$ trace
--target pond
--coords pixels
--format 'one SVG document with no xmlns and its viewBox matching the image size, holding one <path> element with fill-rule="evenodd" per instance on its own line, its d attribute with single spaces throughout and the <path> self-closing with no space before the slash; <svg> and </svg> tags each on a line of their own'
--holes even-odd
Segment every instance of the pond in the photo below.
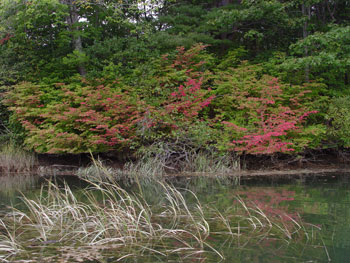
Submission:
<svg viewBox="0 0 350 263">
<path fill-rule="evenodd" d="M 350 181 L 345 176 L 335 175 L 328 177 L 313 177 L 297 180 L 280 180 L 268 178 L 257 180 L 241 180 L 239 185 L 233 180 L 226 178 L 195 177 L 191 178 L 175 178 L 169 182 L 176 188 L 169 188 L 163 184 L 159 185 L 153 182 L 140 182 L 126 185 L 128 192 L 143 197 L 139 200 L 148 204 L 136 213 L 137 221 L 153 222 L 150 231 L 143 224 L 141 232 L 134 235 L 132 243 L 124 239 L 121 246 L 118 242 L 133 230 L 128 230 L 119 235 L 111 230 L 98 230 L 100 235 L 91 239 L 85 235 L 78 239 L 60 232 L 52 226 L 44 236 L 39 230 L 33 235 L 27 225 L 35 219 L 27 220 L 24 230 L 16 230 L 21 241 L 21 252 L 6 251 L 12 255 L 3 254 L 0 259 L 15 262 L 111 262 L 160 262 L 347 262 L 350 257 Z M 4 219 L 11 203 L 21 211 L 28 211 L 28 200 L 35 200 L 40 195 L 47 197 L 47 189 L 40 186 L 49 184 L 47 180 L 33 176 L 13 175 L 0 177 L 0 199 L 1 215 Z M 96 189 L 87 196 L 83 190 L 90 184 L 73 177 L 57 179 L 57 185 L 64 187 L 66 181 L 75 197 L 83 202 L 93 196 L 97 203 L 103 205 L 106 212 L 114 203 L 109 203 Z M 75 220 L 81 220 L 80 226 L 86 222 L 80 219 L 67 220 L 65 224 L 78 225 L 68 227 L 65 231 L 77 231 L 75 236 L 79 235 L 80 227 Z M 122 204 L 127 204 L 128 194 L 121 192 L 116 201 L 124 200 Z M 19 198 L 22 194 L 28 197 L 26 206 Z M 104 210 L 94 210 L 94 214 L 91 218 L 99 218 L 99 213 Z M 56 207 L 59 202 L 52 199 L 50 205 Z M 38 220 L 31 226 L 36 228 L 40 225 Z M 141 210 L 146 210 L 150 207 L 148 214 Z M 64 189 L 65 194 L 71 194 Z M 181 205 L 174 205 L 177 201 Z"/>
</svg>

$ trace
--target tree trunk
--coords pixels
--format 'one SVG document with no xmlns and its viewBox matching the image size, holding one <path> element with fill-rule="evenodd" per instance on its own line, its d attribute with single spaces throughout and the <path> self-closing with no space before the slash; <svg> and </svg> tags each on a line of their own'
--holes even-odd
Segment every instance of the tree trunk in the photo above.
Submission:
<svg viewBox="0 0 350 263">
<path fill-rule="evenodd" d="M 69 30 L 72 34 L 72 43 L 74 50 L 78 51 L 82 53 L 83 51 L 82 41 L 81 37 L 79 33 L 75 33 L 81 29 L 76 25 L 79 21 L 79 16 L 76 4 L 73 2 L 76 0 L 61 0 L 61 2 L 69 6 L 69 15 L 67 18 L 67 22 Z M 86 75 L 86 70 L 84 65 L 83 64 L 79 64 L 78 66 L 78 70 L 79 74 L 83 76 Z"/>
<path fill-rule="evenodd" d="M 305 39 L 308 35 L 308 29 L 307 31 L 308 25 L 308 21 L 310 18 L 310 8 L 308 7 L 309 11 L 308 9 L 309 12 L 307 12 L 307 7 L 305 6 L 305 2 L 303 2 L 302 5 L 302 14 L 304 18 L 308 15 L 308 17 L 305 21 L 303 25 L 303 38 Z M 305 75 L 305 82 L 309 82 L 310 78 L 309 80 L 310 70 L 309 65 L 305 65 L 304 73 Z M 305 46 L 304 51 L 304 56 L 307 57 L 308 55 L 308 48 L 309 47 Z"/>
<path fill-rule="evenodd" d="M 350 81 L 350 75 L 347 71 L 344 75 L 344 83 L 345 85 L 349 85 Z"/>
</svg>

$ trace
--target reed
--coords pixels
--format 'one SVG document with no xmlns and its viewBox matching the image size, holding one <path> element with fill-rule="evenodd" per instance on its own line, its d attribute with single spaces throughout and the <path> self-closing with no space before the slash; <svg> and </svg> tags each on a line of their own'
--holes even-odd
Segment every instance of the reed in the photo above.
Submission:
<svg viewBox="0 0 350 263">
<path fill-rule="evenodd" d="M 23 150 L 13 144 L 9 143 L 2 146 L 0 152 L 0 166 L 3 171 L 8 172 L 28 172 L 32 170 L 36 163 L 37 162 L 36 157 L 34 154 Z"/>
<path fill-rule="evenodd" d="M 109 181 L 122 180 L 126 175 L 124 171 L 122 170 L 109 167 L 104 164 L 103 160 L 99 159 L 94 159 L 92 156 L 92 163 L 90 166 L 86 167 L 80 167 L 76 173 L 76 175 L 80 178 L 93 182 Z"/>
<path fill-rule="evenodd" d="M 0 239 L 0 259 L 4 261 L 18 259 L 24 259 L 39 260 L 38 255 L 43 258 L 43 251 L 53 251 L 47 259 L 53 262 L 78 262 L 112 257 L 114 261 L 132 262 L 136 261 L 153 262 L 206 262 L 220 262 L 226 257 L 222 251 L 222 245 L 231 245 L 235 249 L 242 249 L 248 244 L 264 240 L 277 239 L 289 244 L 302 240 L 308 240 L 307 233 L 302 223 L 292 220 L 285 222 L 281 219 L 270 218 L 258 208 L 248 204 L 238 197 L 230 210 L 220 212 L 209 206 L 202 206 L 194 192 L 187 189 L 178 189 L 164 182 L 158 181 L 152 181 L 158 188 L 158 197 L 157 202 L 150 202 L 142 190 L 135 193 L 128 192 L 116 183 L 104 181 L 89 181 L 90 186 L 75 195 L 68 184 L 61 188 L 49 181 L 46 189 L 42 188 L 41 192 L 37 199 L 22 197 L 27 209 L 22 211 L 14 209 L 4 217 L 0 224 L 2 229 Z M 214 237 L 219 237 L 222 243 L 218 245 L 209 241 Z M 196 202 L 189 204 L 186 198 L 189 194 Z"/>
<path fill-rule="evenodd" d="M 92 162 L 91 166 L 79 168 L 76 174 L 78 177 L 89 181 L 98 182 L 104 181 L 109 182 L 122 182 L 129 185 L 135 182 L 147 182 L 145 181 L 152 182 L 157 179 L 164 178 L 165 174 L 164 168 L 158 160 L 153 158 L 149 159 L 141 159 L 135 162 L 129 162 L 124 165 L 123 169 L 113 168 L 106 165 L 103 161 L 99 159 L 94 159 L 92 156 Z"/>
<path fill-rule="evenodd" d="M 240 161 L 239 157 L 235 156 L 227 155 L 220 156 L 214 153 L 210 152 L 193 152 L 189 157 L 182 167 L 181 172 L 193 172 L 206 173 L 218 175 L 225 175 L 230 174 L 235 171 L 240 170 Z"/>
<path fill-rule="evenodd" d="M 9 230 L 3 221 L 3 220 L 0 219 L 0 262 L 7 262 L 10 257 L 11 259 L 11 256 L 15 255 L 22 251 L 20 245 L 16 242 L 14 233 Z"/>
<path fill-rule="evenodd" d="M 165 178 L 168 175 L 192 173 L 197 173 L 201 175 L 211 175 L 217 178 L 226 178 L 231 175 L 235 171 L 239 170 L 239 160 L 229 156 L 223 156 L 219 157 L 211 154 L 199 153 L 194 153 L 190 155 L 189 154 L 187 162 L 184 162 L 176 169 L 170 166 L 158 155 L 152 156 L 146 156 L 142 157 L 136 161 L 126 163 L 122 169 L 118 169 L 109 167 L 101 160 L 92 158 L 92 163 L 90 166 L 81 168 L 77 171 L 77 175 L 81 178 L 93 181 L 121 181 L 132 183 L 139 180 L 153 182 L 153 180 L 157 180 Z M 239 175 L 234 178 L 237 183 L 239 182 Z"/>
</svg>

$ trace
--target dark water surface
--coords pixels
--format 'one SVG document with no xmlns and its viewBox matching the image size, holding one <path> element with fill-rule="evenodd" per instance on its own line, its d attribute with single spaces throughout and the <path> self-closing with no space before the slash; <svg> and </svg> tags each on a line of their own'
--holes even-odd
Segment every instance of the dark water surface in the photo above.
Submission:
<svg viewBox="0 0 350 263">
<path fill-rule="evenodd" d="M 232 204 L 237 201 L 237 197 L 259 209 L 270 218 L 281 218 L 287 223 L 294 220 L 311 226 L 312 231 L 308 231 L 310 245 L 305 245 L 305 240 L 300 246 L 295 244 L 292 245 L 286 241 L 263 240 L 259 242 L 255 240 L 246 244 L 239 244 L 240 250 L 235 243 L 233 247 L 229 242 L 238 242 L 216 236 L 210 237 L 210 241 L 215 248 L 223 253 L 225 257 L 225 262 L 350 262 L 350 180 L 343 176 L 334 175 L 330 177 L 310 177 L 306 179 L 294 180 L 277 180 L 269 178 L 257 180 L 241 181 L 239 186 L 227 179 L 199 178 L 185 178 L 177 179 L 171 182 L 180 189 L 189 189 L 196 194 L 201 204 L 213 206 L 219 211 L 227 211 Z M 45 184 L 46 180 L 30 176 L 11 175 L 0 177 L 0 211 L 4 212 L 9 205 L 21 206 L 21 202 L 18 198 L 22 193 L 31 198 L 37 196 L 40 190 L 40 185 Z M 143 190 L 146 198 L 155 203 L 159 201 L 154 189 L 145 186 Z M 65 180 L 77 190 L 86 187 L 86 183 L 72 177 Z M 184 190 L 183 192 L 189 203 L 193 201 L 193 197 Z M 215 259 L 208 258 L 207 262 L 220 262 Z M 169 262 L 155 260 L 146 262 Z M 134 260 L 122 262 L 139 262 Z M 104 262 L 115 262 L 107 260 Z"/>
</svg>

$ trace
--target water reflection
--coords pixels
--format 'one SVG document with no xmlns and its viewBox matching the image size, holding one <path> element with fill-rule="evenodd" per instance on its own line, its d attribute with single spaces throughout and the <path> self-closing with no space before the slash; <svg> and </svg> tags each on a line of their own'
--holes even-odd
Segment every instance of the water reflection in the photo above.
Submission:
<svg viewBox="0 0 350 263">
<path fill-rule="evenodd" d="M 189 204 L 195 203 L 194 195 L 188 192 L 189 190 L 195 193 L 201 204 L 213 207 L 226 216 L 235 212 L 230 208 L 237 202 L 237 195 L 249 206 L 265 214 L 267 218 L 279 219 L 291 233 L 290 242 L 269 237 L 268 239 L 263 238 L 259 239 L 245 240 L 246 243 L 239 244 L 240 239 L 236 237 L 229 240 L 213 235 L 208 238 L 208 242 L 226 256 L 225 262 L 326 262 L 330 259 L 334 262 L 347 262 L 350 257 L 350 183 L 346 180 L 337 181 L 333 177 L 331 181 L 319 180 L 305 181 L 301 183 L 297 181 L 279 184 L 273 181 L 266 181 L 255 184 L 251 182 L 245 185 L 244 180 L 241 186 L 236 185 L 234 181 L 227 178 L 210 178 L 200 177 L 198 178 L 183 178 L 170 181 L 176 186 L 181 189 Z M 46 180 L 33 176 L 8 174 L 0 177 L 0 209 L 15 201 L 20 191 L 32 196 L 36 195 L 40 184 Z M 144 198 L 154 204 L 162 204 L 159 186 L 155 184 L 140 183 L 131 188 L 133 192 L 142 191 Z M 304 238 L 298 233 L 293 234 L 293 229 L 289 226 L 295 226 L 295 221 L 303 223 L 303 227 L 308 227 L 312 230 L 308 232 L 307 242 L 296 242 Z M 73 177 L 66 180 L 77 189 L 87 186 L 80 181 Z M 217 262 L 209 257 L 204 262 Z M 150 262 L 163 262 L 153 258 Z M 216 226 L 211 226 L 213 232 Z M 255 238 L 260 233 L 254 233 Z M 79 191 L 75 191 L 76 195 L 79 195 Z"/>
<path fill-rule="evenodd" d="M 17 197 L 22 193 L 35 189 L 39 186 L 40 178 L 37 176 L 29 174 L 22 174 L 6 173 L 1 175 L 0 176 L 0 209 L 16 202 Z"/>
<path fill-rule="evenodd" d="M 242 181 L 242 185 L 238 186 L 226 181 L 211 179 L 193 179 L 181 182 L 181 186 L 189 187 L 195 191 L 201 202 L 214 205 L 222 212 L 229 208 L 237 195 L 250 204 L 259 208 L 269 217 L 281 218 L 286 223 L 292 220 L 301 220 L 306 225 L 314 227 L 315 232 L 310 234 L 310 239 L 317 238 L 317 242 L 310 247 L 290 247 L 281 248 L 281 243 L 275 240 L 265 240 L 259 244 L 252 244 L 237 253 L 242 256 L 242 262 L 304 262 L 308 260 L 312 262 L 326 262 L 330 260 L 334 262 L 349 262 L 350 254 L 350 180 L 342 176 L 333 176 L 328 178 L 323 176 L 319 178 L 306 178 L 302 180 L 270 180 L 262 179 L 258 181 Z M 228 262 L 241 262 L 231 254 L 227 248 Z M 198 183 L 199 187 L 195 188 Z"/>
<path fill-rule="evenodd" d="M 285 221 L 290 221 L 299 219 L 297 211 L 290 211 L 290 202 L 293 201 L 296 194 L 295 191 L 289 191 L 285 189 L 264 189 L 263 191 L 259 188 L 253 187 L 243 191 L 241 190 L 237 191 L 237 194 L 241 196 L 246 200 L 252 203 L 258 208 L 263 211 L 267 216 L 272 217 L 280 217 Z M 298 208 L 298 212 L 302 212 Z"/>
</svg>

